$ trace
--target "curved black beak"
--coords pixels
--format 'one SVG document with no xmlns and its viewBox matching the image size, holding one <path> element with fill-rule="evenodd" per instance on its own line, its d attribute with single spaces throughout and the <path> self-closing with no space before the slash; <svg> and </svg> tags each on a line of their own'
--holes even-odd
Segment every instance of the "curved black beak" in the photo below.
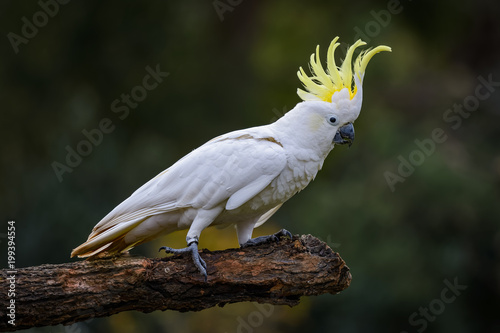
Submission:
<svg viewBox="0 0 500 333">
<path fill-rule="evenodd" d="M 351 146 L 355 136 L 354 128 L 352 123 L 349 123 L 344 125 L 338 129 L 333 140 L 334 145 L 335 144 L 349 144 L 349 148 Z"/>
</svg>

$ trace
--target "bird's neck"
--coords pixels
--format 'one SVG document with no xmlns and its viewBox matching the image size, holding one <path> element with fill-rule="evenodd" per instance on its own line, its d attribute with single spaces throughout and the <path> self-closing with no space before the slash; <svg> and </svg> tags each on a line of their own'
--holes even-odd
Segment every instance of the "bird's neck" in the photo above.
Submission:
<svg viewBox="0 0 500 333">
<path fill-rule="evenodd" d="M 296 156 L 298 160 L 323 162 L 323 161 L 334 146 L 332 141 L 326 140 L 323 136 L 318 137 L 318 133 L 311 129 L 311 123 L 300 108 L 304 107 L 302 102 L 271 125 L 269 125 L 276 137 L 287 151 Z"/>
</svg>

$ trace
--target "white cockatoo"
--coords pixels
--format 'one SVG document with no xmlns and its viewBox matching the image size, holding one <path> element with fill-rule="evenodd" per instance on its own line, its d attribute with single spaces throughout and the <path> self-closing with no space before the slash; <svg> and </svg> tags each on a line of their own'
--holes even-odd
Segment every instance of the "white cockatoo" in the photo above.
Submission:
<svg viewBox="0 0 500 333">
<path fill-rule="evenodd" d="M 341 66 L 337 67 L 334 57 L 335 50 L 339 45 L 337 36 L 331 43 L 328 50 L 326 71 L 320 63 L 318 45 L 310 60 L 311 78 L 300 68 L 297 74 L 306 91 L 298 89 L 297 93 L 303 101 L 272 124 L 235 131 L 216 137 L 190 153 L 143 185 L 102 219 L 93 229 L 87 241 L 73 250 L 70 256 L 89 257 L 115 255 L 162 235 L 183 229 L 189 229 L 186 237 L 187 247 L 183 249 L 161 248 L 168 253 L 191 253 L 195 264 L 206 280 L 206 265 L 199 255 L 198 243 L 201 232 L 209 226 L 235 225 L 239 243 L 242 247 L 257 244 L 283 236 L 292 236 L 288 231 L 282 230 L 273 235 L 251 238 L 253 229 L 265 223 L 285 202 L 311 182 L 321 168 L 326 157 L 336 144 L 351 144 L 354 138 L 353 123 L 359 115 L 362 103 L 362 84 L 367 64 L 377 52 L 392 50 L 386 46 L 380 46 L 360 53 L 352 65 L 354 49 L 367 44 L 359 39 L 348 50 Z"/>
</svg>

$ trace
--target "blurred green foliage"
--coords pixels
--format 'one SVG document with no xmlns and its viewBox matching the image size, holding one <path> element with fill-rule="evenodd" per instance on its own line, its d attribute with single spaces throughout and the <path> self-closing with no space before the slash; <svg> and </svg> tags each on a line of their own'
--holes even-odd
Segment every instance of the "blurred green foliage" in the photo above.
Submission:
<svg viewBox="0 0 500 333">
<path fill-rule="evenodd" d="M 500 155 L 499 151 L 500 93 L 497 88 L 455 129 L 443 118 L 446 111 L 473 95 L 481 77 L 500 81 L 500 47 L 499 2 L 489 0 L 459 2 L 392 1 L 205 1 L 71 1 L 39 27 L 35 36 L 13 48 L 8 33 L 22 35 L 23 17 L 32 22 L 41 5 L 35 1 L 1 1 L 0 11 L 3 40 L 0 50 L 1 162 L 1 216 L 6 231 L 8 219 L 17 221 L 17 267 L 69 261 L 70 250 L 81 243 L 104 215 L 146 181 L 207 140 L 229 131 L 268 123 L 298 102 L 296 70 L 305 65 L 319 43 L 323 60 L 329 43 L 338 34 L 344 43 L 353 44 L 358 30 L 367 35 L 370 46 L 390 45 L 394 52 L 376 55 L 367 70 L 364 85 L 364 105 L 356 126 L 356 142 L 349 150 L 342 146 L 333 150 L 315 181 L 303 192 L 291 199 L 257 234 L 266 234 L 285 227 L 295 233 L 310 233 L 328 242 L 345 259 L 353 275 L 352 286 L 337 296 L 305 297 L 297 308 L 277 307 L 247 332 L 500 332 L 499 308 L 500 284 Z M 150 314 L 129 312 L 72 326 L 33 329 L 29 332 L 213 332 L 246 331 L 240 322 L 258 318 L 254 303 L 229 305 L 196 313 L 157 312 Z M 63 173 L 61 183 L 52 168 L 53 161 L 64 163 L 67 145 L 75 149 L 85 137 L 81 131 L 96 129 L 103 118 L 111 119 L 114 128 L 71 173 Z M 392 191 L 383 174 L 388 171 L 398 173 L 399 155 L 406 159 L 418 148 L 414 141 L 428 139 L 435 128 L 443 128 L 447 139 Z M 170 74 L 122 119 L 112 110 L 111 103 L 142 83 L 148 65 Z M 213 249 L 237 246 L 236 235 L 231 229 L 204 231 L 201 245 Z M 134 249 L 133 253 L 156 257 L 158 245 L 183 246 L 185 234 L 177 233 Z M 442 309 L 435 307 L 447 280 L 456 279 L 468 288 Z M 433 304 L 436 315 L 422 323 L 423 314 L 411 315 Z"/>
</svg>

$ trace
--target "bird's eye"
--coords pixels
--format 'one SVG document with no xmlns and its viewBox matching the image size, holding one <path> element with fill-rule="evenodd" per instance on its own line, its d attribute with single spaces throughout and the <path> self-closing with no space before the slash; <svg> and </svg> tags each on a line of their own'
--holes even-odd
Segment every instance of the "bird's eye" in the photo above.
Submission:
<svg viewBox="0 0 500 333">
<path fill-rule="evenodd" d="M 328 116 L 328 122 L 332 125 L 337 125 L 338 122 L 336 117 L 332 115 Z"/>
</svg>

